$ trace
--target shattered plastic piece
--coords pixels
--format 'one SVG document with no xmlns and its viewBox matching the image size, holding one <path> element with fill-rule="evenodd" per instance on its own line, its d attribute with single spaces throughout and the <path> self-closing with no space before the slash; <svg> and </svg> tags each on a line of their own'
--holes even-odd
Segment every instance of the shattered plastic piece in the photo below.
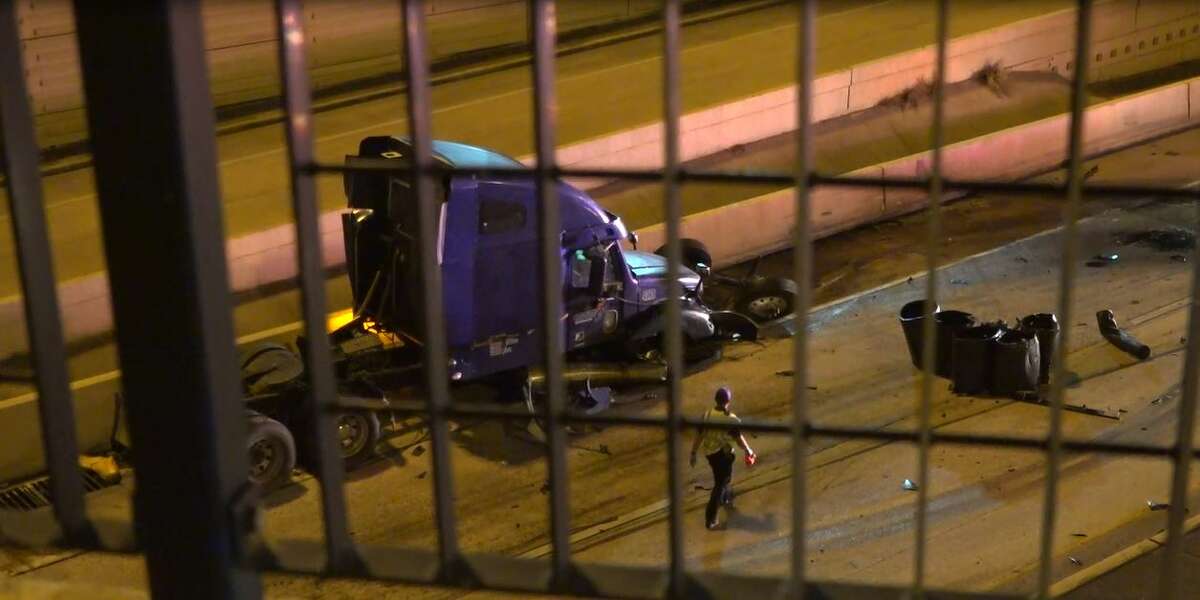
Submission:
<svg viewBox="0 0 1200 600">
<path fill-rule="evenodd" d="M 106 482 L 111 483 L 120 481 L 121 477 L 119 466 L 113 456 L 80 455 L 78 460 L 79 466 L 93 472 Z"/>
<path fill-rule="evenodd" d="M 996 342 L 992 365 L 992 390 L 993 394 L 1021 399 L 1036 395 L 1041 368 L 1041 359 L 1039 343 L 1035 333 L 1027 331 L 1011 330 L 1004 332 Z"/>
<path fill-rule="evenodd" d="M 413 447 L 412 456 L 417 457 L 422 455 L 425 451 L 424 447 L 420 445 Z"/>
<path fill-rule="evenodd" d="M 906 341 L 912 363 L 915 367 L 920 368 L 923 349 L 923 333 L 925 309 L 925 300 L 915 300 L 905 304 L 900 311 L 899 318 Z M 935 304 L 932 308 L 932 314 L 936 315 L 940 311 L 940 307 Z"/>
<path fill-rule="evenodd" d="M 1055 313 L 1035 313 L 1021 318 L 1017 326 L 1022 330 L 1034 333 L 1037 338 L 1039 349 L 1040 365 L 1038 383 L 1045 384 L 1049 382 L 1049 377 L 1052 357 L 1060 336 L 1060 327 Z"/>
<path fill-rule="evenodd" d="M 1147 500 L 1147 505 L 1150 511 L 1156 511 L 1165 510 L 1170 508 L 1170 504 L 1157 502 L 1151 500 Z"/>
<path fill-rule="evenodd" d="M 1170 261 L 1181 263 L 1187 263 L 1189 259 L 1186 255 L 1178 254 L 1174 254 L 1169 257 Z"/>
<path fill-rule="evenodd" d="M 990 323 L 968 328 L 958 332 L 953 341 L 953 353 L 955 358 L 952 370 L 953 393 L 965 395 L 984 395 L 991 389 L 992 375 L 991 363 L 996 341 L 1003 333 L 1003 326 L 998 323 Z"/>
<path fill-rule="evenodd" d="M 1077 566 L 1082 566 L 1082 562 L 1080 560 L 1073 556 L 1068 556 L 1069 559 L 1071 563 L 1075 564 Z"/>
<path fill-rule="evenodd" d="M 915 491 L 919 489 L 917 484 L 912 481 L 913 480 L 908 479 L 904 479 L 902 486 L 903 489 L 909 491 Z"/>
<path fill-rule="evenodd" d="M 1144 360 L 1150 356 L 1152 350 L 1117 325 L 1113 311 L 1109 310 L 1102 310 L 1097 313 L 1097 320 L 1100 331 L 1104 338 L 1116 347 L 1140 360 Z"/>
<path fill-rule="evenodd" d="M 951 378 L 953 374 L 954 355 L 953 346 L 953 340 L 960 332 L 976 324 L 976 319 L 972 314 L 955 310 L 944 310 L 935 314 L 935 330 L 937 335 L 935 373 L 939 376 L 945 378 Z"/>
</svg>

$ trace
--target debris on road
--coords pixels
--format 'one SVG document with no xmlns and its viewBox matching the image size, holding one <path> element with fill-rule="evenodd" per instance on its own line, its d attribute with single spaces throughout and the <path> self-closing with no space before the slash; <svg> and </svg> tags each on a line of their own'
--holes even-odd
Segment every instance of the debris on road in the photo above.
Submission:
<svg viewBox="0 0 1200 600">
<path fill-rule="evenodd" d="M 1151 401 L 1152 406 L 1153 405 L 1161 405 L 1164 400 L 1164 396 L 1159 396 L 1155 398 Z"/>
<path fill-rule="evenodd" d="M 427 475 L 427 471 L 422 471 L 418 476 L 417 474 L 417 479 L 424 479 Z"/>
<path fill-rule="evenodd" d="M 1086 265 L 1095 268 L 1106 267 L 1119 261 L 1119 254 L 1113 253 L 1105 253 L 1094 256 L 1091 260 L 1087 261 Z"/>
<path fill-rule="evenodd" d="M 1074 537 L 1081 537 L 1079 538 L 1087 537 L 1087 533 L 1082 533 L 1076 532 L 1071 534 Z"/>
<path fill-rule="evenodd" d="M 412 452 L 412 456 L 418 457 L 424 454 L 425 450 L 423 446 L 419 445 L 413 448 Z"/>
<path fill-rule="evenodd" d="M 115 483 L 121 481 L 121 475 L 119 466 L 116 460 L 113 456 L 85 455 L 80 455 L 78 459 L 79 466 L 94 473 L 107 483 Z"/>
<path fill-rule="evenodd" d="M 1195 236 L 1191 232 L 1178 228 L 1170 228 L 1166 229 L 1153 230 L 1129 233 L 1119 237 L 1117 242 L 1123 245 L 1135 244 L 1149 247 L 1159 252 L 1177 252 L 1183 250 L 1190 250 L 1195 248 Z"/>
<path fill-rule="evenodd" d="M 1073 556 L 1068 556 L 1070 562 L 1077 566 L 1082 566 L 1083 563 L 1080 560 Z"/>
<path fill-rule="evenodd" d="M 1098 326 L 1102 335 L 1111 345 L 1143 361 L 1151 355 L 1151 349 L 1117 325 L 1113 311 L 1109 310 L 1101 310 L 1096 313 Z"/>
<path fill-rule="evenodd" d="M 1170 261 L 1181 263 L 1187 263 L 1189 259 L 1186 255 L 1178 254 L 1174 254 L 1169 257 Z"/>
<path fill-rule="evenodd" d="M 918 485 L 910 479 L 904 479 L 902 486 L 903 489 L 909 491 L 915 491 L 919 489 Z"/>
<path fill-rule="evenodd" d="M 1170 508 L 1170 504 L 1157 502 L 1151 500 L 1147 500 L 1147 505 L 1150 511 L 1156 511 L 1165 510 Z"/>
</svg>

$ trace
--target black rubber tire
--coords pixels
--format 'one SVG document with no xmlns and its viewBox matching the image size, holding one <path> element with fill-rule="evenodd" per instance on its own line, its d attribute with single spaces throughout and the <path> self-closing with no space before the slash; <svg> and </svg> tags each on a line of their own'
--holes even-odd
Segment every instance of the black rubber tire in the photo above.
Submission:
<svg viewBox="0 0 1200 600">
<path fill-rule="evenodd" d="M 681 238 L 680 242 L 681 246 L 681 252 L 682 264 L 693 271 L 697 271 L 697 264 L 703 264 L 711 268 L 713 266 L 710 252 L 707 248 L 701 241 L 690 238 Z M 655 254 L 666 257 L 667 249 L 665 245 L 656 250 Z"/>
<path fill-rule="evenodd" d="M 247 453 L 250 467 L 247 476 L 250 483 L 266 490 L 274 489 L 288 482 L 297 459 L 296 446 L 292 433 L 280 422 L 258 413 L 251 413 L 248 417 Z"/>
<path fill-rule="evenodd" d="M 737 303 L 737 311 L 749 317 L 757 323 L 765 323 L 790 314 L 794 311 L 796 290 L 794 284 L 789 280 L 778 278 L 762 278 L 751 282 L 739 295 Z"/>
<path fill-rule="evenodd" d="M 350 470 L 361 466 L 375 456 L 375 450 L 381 437 L 381 426 L 377 415 L 374 411 L 362 410 L 345 410 L 334 414 L 333 419 L 338 443 L 341 450 L 345 468 Z M 348 442 L 349 438 L 343 438 L 343 426 L 352 431 L 353 441 Z"/>
</svg>

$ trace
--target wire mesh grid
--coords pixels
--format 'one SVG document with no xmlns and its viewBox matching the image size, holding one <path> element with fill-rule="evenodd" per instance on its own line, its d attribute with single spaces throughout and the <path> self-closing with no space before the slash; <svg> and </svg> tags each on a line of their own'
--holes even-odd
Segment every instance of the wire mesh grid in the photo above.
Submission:
<svg viewBox="0 0 1200 600">
<path fill-rule="evenodd" d="M 956 180 L 942 176 L 949 1 L 938 0 L 933 91 L 932 168 L 927 178 L 829 176 L 814 171 L 812 135 L 816 0 L 801 0 L 797 57 L 797 159 L 792 172 L 751 174 L 689 170 L 680 163 L 680 0 L 665 0 L 663 12 L 663 169 L 561 168 L 555 161 L 557 109 L 555 97 L 556 6 L 553 0 L 530 0 L 536 160 L 530 169 L 449 168 L 434 161 L 425 1 L 402 1 L 408 118 L 413 157 L 405 167 L 354 167 L 317 163 L 313 153 L 312 113 L 301 0 L 276 0 L 293 206 L 296 219 L 303 312 L 308 330 L 306 353 L 319 452 L 316 467 L 323 507 L 324 543 L 284 540 L 265 547 L 250 530 L 235 541 L 245 561 L 258 569 L 516 591 L 620 597 L 694 597 L 698 595 L 829 596 L 843 587 L 813 584 L 805 571 L 807 441 L 814 437 L 912 442 L 918 449 L 918 482 L 928 479 L 931 445 L 952 444 L 1034 449 L 1047 456 L 1036 597 L 1049 597 L 1060 463 L 1066 451 L 1162 457 L 1174 460 L 1162 596 L 1176 599 L 1190 462 L 1198 455 L 1192 444 L 1200 336 L 1200 304 L 1192 302 L 1176 444 L 1169 446 L 1065 440 L 1062 433 L 1066 332 L 1052 359 L 1049 435 L 1037 438 L 938 432 L 931 422 L 935 344 L 932 314 L 938 294 L 937 277 L 943 194 L 948 191 L 1059 194 L 1065 197 L 1058 313 L 1070 323 L 1080 207 L 1085 195 L 1131 198 L 1149 194 L 1198 201 L 1199 191 L 1155 186 L 1084 185 L 1082 173 L 1086 69 L 1074 68 L 1065 184 Z M 684 429 L 722 426 L 687 417 L 681 412 L 682 333 L 680 321 L 681 185 L 691 181 L 756 182 L 795 187 L 794 278 L 798 284 L 791 423 L 744 421 L 739 430 L 789 435 L 792 441 L 791 577 L 777 579 L 685 570 L 680 439 Z M 482 176 L 524 174 L 533 178 L 538 189 L 545 372 L 551 556 L 550 562 L 468 554 L 459 550 L 448 423 L 452 417 L 528 418 L 528 412 L 501 407 L 457 406 L 450 402 L 441 277 L 436 257 L 437 217 L 433 178 L 450 174 Z M 336 400 L 329 344 L 323 335 L 325 309 L 314 177 L 353 170 L 409 177 L 418 203 L 422 305 L 428 325 L 425 335 L 426 401 L 394 402 L 387 410 L 425 415 L 430 422 L 437 539 L 436 552 L 356 545 L 347 530 L 342 468 L 328 419 Z M 928 191 L 924 350 L 916 431 L 900 431 L 812 425 L 808 417 L 808 323 L 813 247 L 809 199 L 817 186 L 865 186 L 881 184 Z M 675 286 L 667 301 L 668 410 L 665 418 L 580 413 L 567 409 L 560 313 L 559 213 L 555 182 L 559 177 L 599 177 L 661 183 L 665 190 L 668 279 Z M 3 536 L 17 542 L 50 542 L 104 550 L 135 551 L 129 524 L 91 522 L 83 515 L 82 486 L 74 463 L 75 445 L 54 284 L 40 267 L 49 257 L 37 170 L 37 149 L 23 83 L 13 4 L 0 2 L 0 79 L 15 83 L 1 88 L 4 157 L 26 297 L 44 301 L 27 305 L 31 345 L 38 360 L 38 382 L 56 519 L 16 527 L 6 518 Z M 565 428 L 578 422 L 660 428 L 667 432 L 669 564 L 665 570 L 580 564 L 571 558 Z M 901 591 L 863 586 L 855 589 L 919 597 L 926 594 L 929 486 L 919 486 L 915 516 L 912 586 Z M 1087 65 L 1093 2 L 1080 0 L 1076 12 L 1075 65 Z M 1200 278 L 1194 278 L 1192 298 L 1200 288 Z"/>
</svg>

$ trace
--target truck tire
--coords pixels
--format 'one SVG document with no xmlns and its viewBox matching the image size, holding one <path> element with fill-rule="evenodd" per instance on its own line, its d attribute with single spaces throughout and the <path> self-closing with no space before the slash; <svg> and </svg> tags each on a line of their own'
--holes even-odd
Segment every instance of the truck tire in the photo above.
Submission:
<svg viewBox="0 0 1200 600">
<path fill-rule="evenodd" d="M 251 412 L 248 418 L 248 427 L 247 448 L 249 463 L 248 482 L 265 490 L 270 490 L 287 482 L 296 463 L 296 450 L 294 438 L 291 433 L 282 423 L 258 413 Z"/>
<path fill-rule="evenodd" d="M 790 314 L 794 311 L 796 288 L 792 281 L 781 278 L 761 278 L 749 283 L 739 296 L 737 304 L 737 311 L 749 317 L 757 323 L 765 323 Z"/>
<path fill-rule="evenodd" d="M 690 238 L 681 238 L 680 242 L 681 246 L 681 256 L 683 266 L 697 272 L 697 265 L 702 264 L 712 268 L 712 260 L 710 252 L 704 244 L 698 240 Z M 655 254 L 666 257 L 668 248 L 664 245 L 656 250 Z"/>
<path fill-rule="evenodd" d="M 375 449 L 381 437 L 380 423 L 377 415 L 374 411 L 364 410 L 347 410 L 334 413 L 334 422 L 337 434 L 337 439 L 346 470 L 350 470 L 361 466 L 375 456 Z"/>
</svg>

